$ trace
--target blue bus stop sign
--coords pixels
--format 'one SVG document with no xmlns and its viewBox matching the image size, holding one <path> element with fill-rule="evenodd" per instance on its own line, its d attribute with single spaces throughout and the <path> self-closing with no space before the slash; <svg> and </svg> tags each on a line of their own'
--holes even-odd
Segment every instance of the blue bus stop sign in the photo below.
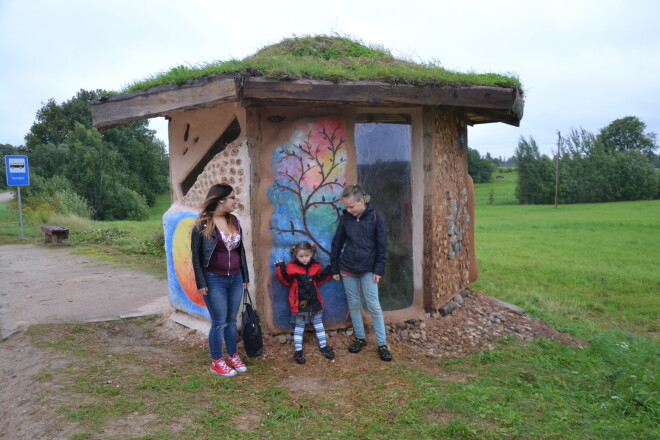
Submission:
<svg viewBox="0 0 660 440">
<path fill-rule="evenodd" d="M 26 186 L 30 184 L 29 178 L 28 161 L 28 156 L 17 156 L 5 155 L 6 173 L 7 186 Z"/>
</svg>

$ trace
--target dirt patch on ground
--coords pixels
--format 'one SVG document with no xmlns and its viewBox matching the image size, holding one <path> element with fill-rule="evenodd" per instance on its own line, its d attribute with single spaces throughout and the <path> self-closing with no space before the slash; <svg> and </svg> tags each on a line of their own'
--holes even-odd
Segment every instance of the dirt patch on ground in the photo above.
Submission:
<svg viewBox="0 0 660 440">
<path fill-rule="evenodd" d="M 507 336 L 523 340 L 542 338 L 552 339 L 574 346 L 584 346 L 588 342 L 560 332 L 544 323 L 503 306 L 497 300 L 477 292 L 472 292 L 450 316 L 429 316 L 424 319 L 388 325 L 388 335 L 394 361 L 418 368 L 439 378 L 456 382 L 468 379 L 455 372 L 447 372 L 438 364 L 439 360 L 455 358 L 495 347 L 498 338 Z M 13 440 L 41 438 L 66 439 L 81 431 L 75 421 L 64 421 L 60 408 L 73 398 L 65 380 L 47 380 L 49 375 L 58 376 L 63 369 L 70 368 L 71 362 L 62 351 L 36 347 L 27 332 L 19 332 L 0 343 L 0 370 L 2 374 L 0 402 L 4 414 L 0 422 L 0 438 Z M 254 359 L 245 359 L 250 368 L 264 369 L 277 385 L 288 390 L 292 396 L 299 396 L 301 408 L 305 405 L 304 395 L 322 395 L 330 399 L 342 399 L 355 381 L 366 380 L 365 372 L 380 373 L 393 365 L 378 360 L 373 332 L 368 328 L 367 346 L 360 354 L 349 354 L 347 349 L 353 338 L 350 329 L 346 331 L 329 331 L 329 340 L 337 355 L 333 361 L 326 359 L 318 349 L 314 332 L 305 333 L 304 346 L 307 363 L 299 366 L 292 360 L 293 344 L 287 335 L 265 335 L 264 355 Z M 165 313 L 149 327 L 154 331 L 145 331 L 145 327 L 130 320 L 121 320 L 106 324 L 93 335 L 97 342 L 105 347 L 106 356 L 136 356 L 165 368 L 174 368 L 182 362 L 180 349 L 186 347 L 207 350 L 207 335 L 175 323 Z M 97 438 L 134 438 L 149 435 L 150 425 L 161 423 L 156 416 L 134 414 L 119 420 L 102 429 Z M 237 429 L 247 431 L 258 425 L 263 415 L 260 408 L 252 408 L 234 420 Z M 183 419 L 168 420 L 168 430 L 175 432 L 191 420 Z M 202 360 L 198 364 L 199 373 L 204 374 L 209 366 Z M 122 386 L 120 381 L 103 383 L 103 387 Z M 145 374 L 137 369 L 133 374 Z"/>
<path fill-rule="evenodd" d="M 438 313 L 429 314 L 423 319 L 385 325 L 388 332 L 388 342 L 395 360 L 404 360 L 408 362 L 423 359 L 452 359 L 481 351 L 494 349 L 498 338 L 513 337 L 521 340 L 552 339 L 567 345 L 582 347 L 589 341 L 559 331 L 542 321 L 530 317 L 519 308 L 475 291 L 465 291 L 463 302 L 449 315 L 443 316 Z M 373 357 L 377 357 L 375 337 L 367 324 L 367 346 L 360 355 L 354 356 L 348 355 L 347 350 L 353 339 L 352 329 L 327 331 L 329 342 L 343 362 L 355 367 L 351 364 L 361 359 L 368 353 L 366 361 L 371 362 Z M 160 337 L 187 344 L 205 347 L 207 342 L 205 334 L 185 328 L 163 317 L 161 326 L 158 332 Z M 293 352 L 292 334 L 287 335 L 265 335 L 264 359 L 279 357 L 292 358 Z M 326 360 L 317 348 L 314 332 L 306 331 L 304 341 L 304 351 L 308 362 L 312 359 Z"/>
<path fill-rule="evenodd" d="M 559 331 L 539 320 L 531 318 L 519 308 L 480 293 L 469 291 L 463 301 L 450 315 L 430 314 L 424 319 L 388 324 L 388 343 L 394 357 L 394 362 L 401 362 L 455 382 L 465 381 L 467 377 L 456 377 L 457 373 L 446 373 L 438 367 L 438 360 L 463 357 L 467 355 L 495 349 L 499 338 L 514 338 L 518 340 L 551 339 L 570 346 L 585 347 L 589 341 Z M 253 361 L 267 365 L 271 373 L 281 379 L 280 385 L 295 393 L 331 395 L 335 392 L 344 392 L 347 381 L 354 380 L 356 372 L 374 371 L 381 367 L 386 367 L 386 363 L 379 360 L 373 331 L 367 325 L 367 346 L 360 354 L 351 354 L 347 350 L 353 339 L 352 329 L 328 331 L 329 342 L 335 349 L 336 359 L 328 361 L 318 349 L 316 337 L 313 331 L 307 331 L 304 336 L 303 347 L 306 359 L 306 365 L 298 365 L 293 360 L 293 344 L 292 335 L 264 335 L 264 354 Z M 155 336 L 167 341 L 207 349 L 207 335 L 184 327 L 163 316 Z"/>
<path fill-rule="evenodd" d="M 76 254 L 66 246 L 45 246 L 27 244 L 0 246 L 0 340 L 19 330 L 35 324 L 66 322 L 85 322 L 117 319 L 121 316 L 136 315 L 150 311 L 157 312 L 169 309 L 167 281 L 121 265 L 99 261 L 91 257 Z"/>
<path fill-rule="evenodd" d="M 0 246 L 0 322 L 6 331 L 39 323 L 115 319 L 122 313 L 144 311 L 144 304 L 159 298 L 166 289 L 166 282 L 135 271 L 96 262 L 90 258 L 77 256 L 64 249 L 53 249 L 30 245 Z M 572 346 L 584 346 L 589 342 L 558 331 L 541 321 L 531 318 L 517 308 L 477 292 L 467 292 L 451 315 L 430 314 L 423 319 L 387 324 L 388 340 L 395 362 L 404 363 L 453 381 L 466 380 L 439 367 L 438 360 L 455 358 L 482 351 L 494 349 L 498 338 L 511 337 L 523 340 L 540 338 L 553 339 Z M 48 380 L 52 376 L 57 376 L 72 364 L 65 351 L 37 347 L 27 332 L 19 331 L 0 342 L 0 408 L 4 409 L 0 422 L 0 439 L 66 439 L 80 431 L 75 422 L 64 420 L 60 409 L 73 395 L 66 380 Z M 296 365 L 292 359 L 293 343 L 290 335 L 265 335 L 264 355 L 255 359 L 246 359 L 250 368 L 266 369 L 278 385 L 299 396 L 319 393 L 329 396 L 344 394 L 354 381 L 364 380 L 366 372 L 379 372 L 392 366 L 378 359 L 373 331 L 368 328 L 366 349 L 358 354 L 349 354 L 347 349 L 353 339 L 352 330 L 328 331 L 329 343 L 335 347 L 336 360 L 327 360 L 318 349 L 314 332 L 306 332 L 304 342 L 306 365 Z M 130 320 L 116 320 L 93 335 L 104 345 L 106 356 L 134 355 L 165 367 L 181 362 L 178 346 L 207 349 L 207 335 L 178 324 L 169 318 L 172 308 L 165 308 L 162 316 L 154 323 L 152 332 Z M 105 428 L 98 438 L 133 438 L 148 435 L 147 425 L 159 423 L 156 415 L 134 413 Z M 64 280 L 58 280 L 46 266 L 39 271 L 34 258 L 21 257 L 22 263 L 14 258 L 20 252 L 45 254 L 55 269 L 65 267 Z M 262 416 L 258 407 L 241 414 L 236 424 L 237 429 L 247 431 L 257 424 Z M 168 429 L 174 433 L 191 420 L 182 418 L 168 421 Z M 202 361 L 198 363 L 200 375 L 209 367 Z M 121 383 L 102 383 L 103 387 L 121 386 Z"/>
</svg>

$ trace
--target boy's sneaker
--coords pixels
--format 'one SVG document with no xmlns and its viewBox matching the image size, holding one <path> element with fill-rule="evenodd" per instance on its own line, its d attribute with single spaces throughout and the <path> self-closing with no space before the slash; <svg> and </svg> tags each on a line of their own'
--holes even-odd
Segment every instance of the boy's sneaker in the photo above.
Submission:
<svg viewBox="0 0 660 440">
<path fill-rule="evenodd" d="M 381 360 L 386 361 L 392 361 L 392 356 L 387 346 L 388 345 L 382 345 L 378 347 L 378 352 L 381 359 Z"/>
<path fill-rule="evenodd" d="M 211 372 L 227 377 L 233 376 L 237 374 L 235 370 L 230 367 L 225 363 L 224 359 L 219 359 L 217 360 L 213 360 L 210 369 Z"/>
<path fill-rule="evenodd" d="M 335 358 L 335 354 L 333 349 L 330 345 L 326 345 L 323 347 L 319 347 L 320 350 L 327 359 L 333 359 Z"/>
<path fill-rule="evenodd" d="M 296 363 L 301 364 L 305 364 L 306 361 L 302 350 L 298 350 L 294 352 L 294 359 Z"/>
<path fill-rule="evenodd" d="M 238 372 L 242 373 L 247 371 L 247 367 L 245 365 L 241 360 L 238 354 L 236 353 L 230 357 L 227 362 L 228 365 L 233 368 Z"/>
<path fill-rule="evenodd" d="M 361 351 L 363 347 L 367 344 L 365 339 L 359 338 L 355 338 L 353 342 L 349 348 L 348 347 L 349 352 L 353 353 L 357 353 Z"/>
</svg>

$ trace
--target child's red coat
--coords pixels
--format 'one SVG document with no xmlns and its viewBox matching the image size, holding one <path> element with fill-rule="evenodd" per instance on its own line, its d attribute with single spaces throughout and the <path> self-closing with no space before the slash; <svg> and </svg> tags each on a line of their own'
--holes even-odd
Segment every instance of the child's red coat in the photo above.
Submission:
<svg viewBox="0 0 660 440">
<path fill-rule="evenodd" d="M 281 282 L 289 287 L 289 296 L 290 312 L 297 313 L 301 311 L 300 302 L 301 297 L 305 297 L 309 295 L 315 295 L 321 305 L 322 309 L 324 305 L 323 300 L 318 287 L 328 281 L 331 277 L 329 270 L 322 270 L 322 266 L 319 262 L 313 261 L 306 267 L 301 265 L 294 258 L 285 267 L 283 263 L 276 265 L 276 273 L 278 278 Z"/>
</svg>

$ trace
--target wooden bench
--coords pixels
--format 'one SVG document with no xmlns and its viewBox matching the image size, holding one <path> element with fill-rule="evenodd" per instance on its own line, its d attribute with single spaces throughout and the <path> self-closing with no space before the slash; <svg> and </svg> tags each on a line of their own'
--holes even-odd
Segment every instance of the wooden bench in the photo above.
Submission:
<svg viewBox="0 0 660 440">
<path fill-rule="evenodd" d="M 56 245 L 63 245 L 62 239 L 69 239 L 69 230 L 66 228 L 55 226 L 41 226 L 40 228 L 45 234 L 45 243 L 52 243 Z"/>
</svg>

